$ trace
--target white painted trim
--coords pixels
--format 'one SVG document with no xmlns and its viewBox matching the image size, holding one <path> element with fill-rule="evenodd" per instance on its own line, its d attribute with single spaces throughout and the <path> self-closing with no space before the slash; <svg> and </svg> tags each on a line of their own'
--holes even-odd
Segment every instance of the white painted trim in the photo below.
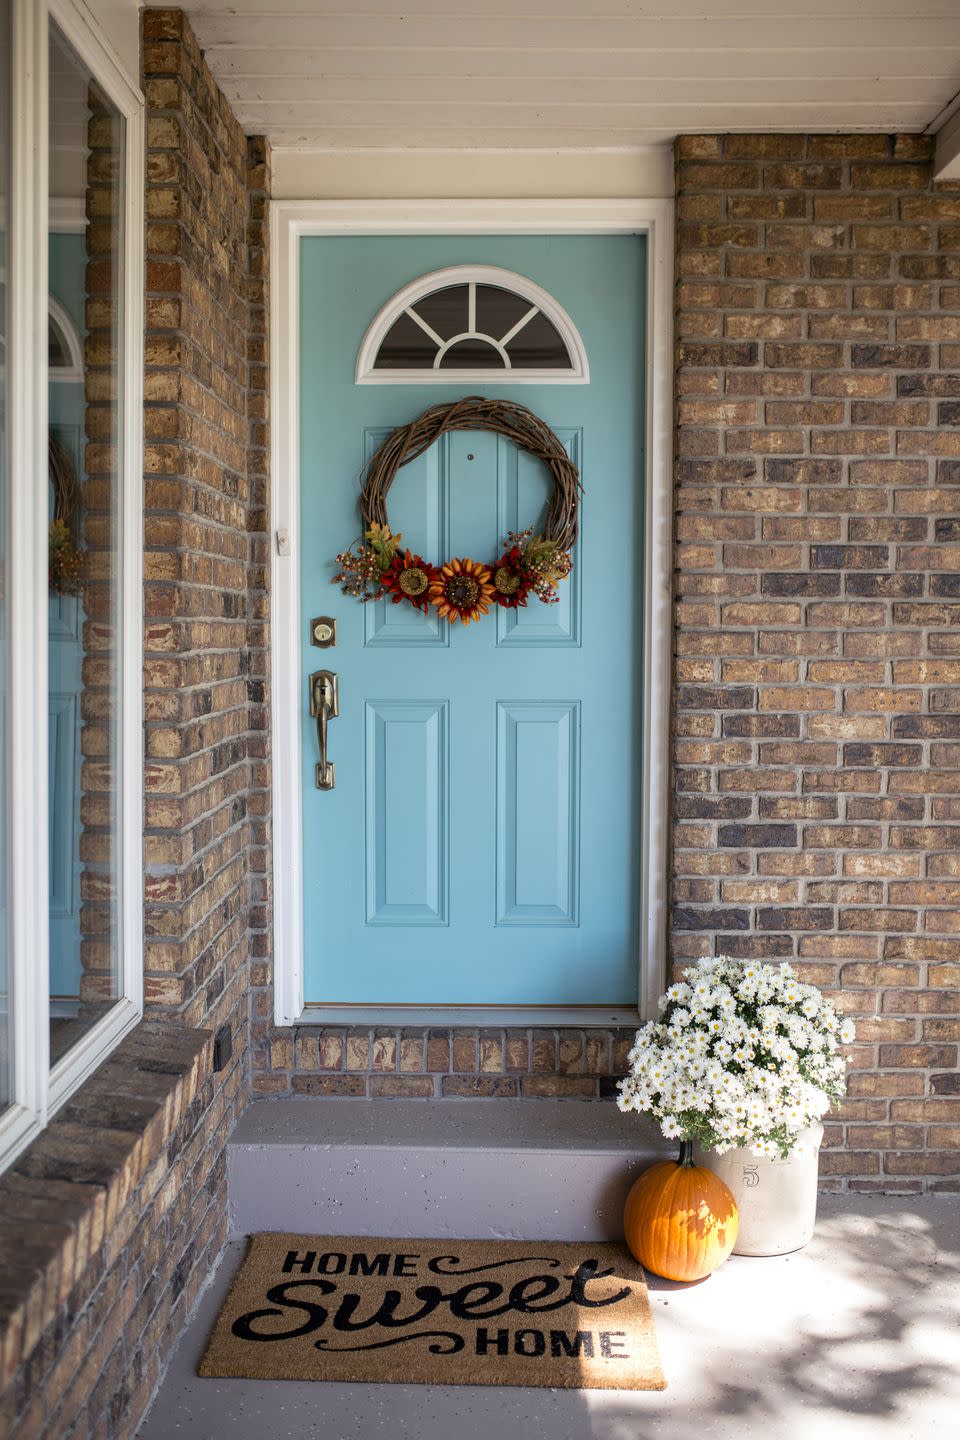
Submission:
<svg viewBox="0 0 960 1440">
<path fill-rule="evenodd" d="M 508 333 L 510 339 L 536 311 L 541 311 L 558 331 L 572 362 L 570 369 L 513 370 L 504 347 L 507 337 L 478 336 L 491 342 L 501 353 L 511 386 L 518 384 L 589 384 L 589 363 L 582 337 L 568 314 L 549 292 L 526 277 L 500 267 L 481 265 L 463 265 L 445 268 L 423 275 L 392 296 L 373 319 L 360 344 L 355 371 L 356 384 L 392 385 L 425 383 L 426 372 L 421 368 L 376 371 L 375 366 L 381 343 L 396 320 L 419 301 L 438 290 L 464 284 L 471 286 L 468 331 L 443 342 L 415 312 L 412 317 L 441 347 L 429 373 L 429 384 L 487 384 L 506 383 L 500 372 L 488 369 L 441 370 L 437 367 L 442 356 L 451 345 L 476 334 L 475 309 L 475 284 L 493 285 L 528 300 L 532 308 L 528 316 Z"/>
<path fill-rule="evenodd" d="M 47 486 L 10 484 L 7 511 L 9 522 L 7 593 L 22 602 L 8 608 L 9 637 L 8 708 L 9 761 L 8 782 L 8 926 L 13 1053 L 12 1106 L 0 1135 L 5 1143 L 4 1164 L 23 1148 L 46 1121 L 48 1048 L 47 639 Z M 47 386 L 35 381 L 46 373 L 47 305 L 47 253 L 36 237 L 45 236 L 47 171 L 47 37 L 44 11 L 31 0 L 13 0 L 10 61 L 11 163 L 8 233 L 9 303 L 8 355 L 16 361 L 7 367 L 9 476 L 47 475 Z"/>
<path fill-rule="evenodd" d="M 653 202 L 647 228 L 647 312 L 646 343 L 644 557 L 645 562 L 641 825 L 642 867 L 640 916 L 641 938 L 639 1009 L 643 1019 L 653 1018 L 665 983 L 668 898 L 671 657 L 672 652 L 673 494 L 673 406 L 674 206 L 670 200 Z"/>
<path fill-rule="evenodd" d="M 299 580 L 299 250 L 301 237 L 313 235 L 512 234 L 646 234 L 647 242 L 645 441 L 645 595 L 641 918 L 639 966 L 639 1014 L 647 1019 L 654 1011 L 665 977 L 667 893 L 672 537 L 672 466 L 673 202 L 669 200 L 613 200 L 437 200 L 277 201 L 271 206 L 272 304 L 271 322 L 273 445 L 271 469 L 274 531 L 286 530 L 289 540 L 287 554 L 281 558 L 272 544 L 272 652 L 274 932 L 274 1023 L 286 1027 L 303 1019 L 301 711 Z M 514 1012 L 496 1007 L 497 1023 L 510 1023 Z M 376 1021 L 395 1007 L 375 1007 Z M 423 1007 L 434 1018 L 451 1010 Z"/>
<path fill-rule="evenodd" d="M 271 542 L 271 712 L 274 969 L 274 1007 L 277 1024 L 292 1024 L 303 1008 L 303 869 L 302 856 L 303 806 L 301 775 L 302 733 L 301 621 L 299 587 L 300 519 L 299 490 L 299 359 L 300 337 L 299 228 L 286 220 L 278 206 L 271 206 L 271 305 L 270 321 L 272 449 L 271 456 L 272 527 Z M 282 555 L 274 537 L 284 530 L 289 540 Z"/>
<path fill-rule="evenodd" d="M 82 0 L 47 0 L 49 16 L 59 27 L 75 52 L 102 86 L 107 95 L 126 117 L 142 111 L 144 102 L 143 94 L 130 80 L 108 35 Z"/>
<path fill-rule="evenodd" d="M 121 378 L 123 483 L 118 531 L 122 564 L 121 612 L 123 625 L 120 744 L 122 760 L 120 781 L 121 811 L 120 889 L 121 925 L 118 941 L 122 967 L 123 995 L 133 1011 L 123 1026 L 123 1034 L 139 1020 L 143 1013 L 144 927 L 144 713 L 143 653 L 144 612 L 143 577 L 144 535 L 144 292 L 145 116 L 142 96 L 128 85 L 122 109 L 126 120 L 123 210 L 125 219 L 122 300 L 124 365 Z"/>
<path fill-rule="evenodd" d="M 71 0 L 49 0 L 50 15 L 126 122 L 122 195 L 123 253 L 121 276 L 121 320 L 120 431 L 117 448 L 122 478 L 117 529 L 120 569 L 117 609 L 121 628 L 117 781 L 119 798 L 117 901 L 120 919 L 117 941 L 121 998 L 57 1064 L 49 1079 L 49 1114 L 67 1099 L 141 1018 L 143 1005 L 143 347 L 143 252 L 145 163 L 143 98 L 130 83 L 97 24 Z"/>
<path fill-rule="evenodd" d="M 141 1019 L 143 1006 L 123 997 L 74 1043 L 66 1054 L 51 1068 L 49 1080 L 48 1119 L 52 1117 L 74 1092 L 103 1062 L 119 1042 Z"/>
<path fill-rule="evenodd" d="M 0 1159 L 5 1165 L 31 1141 L 56 1108 L 76 1089 L 142 1015 L 143 874 L 142 757 L 142 406 L 144 126 L 142 96 L 127 81 L 86 10 L 71 0 L 49 0 L 49 14 L 126 120 L 123 208 L 124 219 L 119 450 L 123 481 L 118 529 L 122 574 L 118 608 L 124 626 L 119 691 L 120 872 L 118 878 L 122 998 L 49 1073 L 47 743 L 47 487 L 11 486 L 8 591 L 24 600 L 11 613 L 10 690 L 17 703 L 10 706 L 10 889 L 15 898 L 10 921 L 14 1047 L 13 1105 L 0 1119 Z M 12 165 L 9 234 L 10 353 L 17 357 L 9 375 L 9 457 L 12 476 L 47 473 L 48 177 L 48 8 L 34 0 L 14 0 L 11 57 Z"/>
</svg>

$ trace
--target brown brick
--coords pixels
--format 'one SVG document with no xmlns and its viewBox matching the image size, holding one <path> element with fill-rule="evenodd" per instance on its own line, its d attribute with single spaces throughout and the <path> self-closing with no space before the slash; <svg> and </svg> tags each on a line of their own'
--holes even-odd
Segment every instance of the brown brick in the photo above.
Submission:
<svg viewBox="0 0 960 1440">
<path fill-rule="evenodd" d="M 452 1069 L 456 1072 L 476 1072 L 478 1068 L 478 1032 L 454 1032 L 453 1039 L 453 1056 Z"/>
<path fill-rule="evenodd" d="M 370 1077 L 370 1097 L 427 1099 L 433 1098 L 435 1082 L 432 1076 L 426 1075 L 398 1074 L 375 1074 Z M 444 1077 L 445 1081 L 451 1077 Z"/>
<path fill-rule="evenodd" d="M 441 1079 L 441 1094 L 445 1097 L 470 1098 L 515 1098 L 518 1090 L 518 1083 L 515 1077 L 500 1076 L 456 1075 L 443 1075 Z M 525 1076 L 524 1080 L 532 1078 Z"/>
<path fill-rule="evenodd" d="M 597 1082 L 595 1077 L 563 1075 L 530 1075 L 521 1077 L 520 1084 L 521 1095 L 527 1098 L 553 1098 L 564 1097 L 595 1098 L 597 1094 Z"/>
<path fill-rule="evenodd" d="M 782 847 L 791 847 L 797 844 L 797 831 L 794 825 L 734 825 L 720 825 L 718 838 L 721 845 L 753 848 Z"/>
<path fill-rule="evenodd" d="M 805 272 L 804 257 L 779 253 L 740 251 L 730 251 L 726 257 L 726 273 L 729 277 L 788 280 L 802 277 Z"/>
<path fill-rule="evenodd" d="M 676 137 L 677 155 L 680 160 L 696 158 L 719 158 L 720 152 L 720 137 L 713 135 L 685 135 Z"/>
<path fill-rule="evenodd" d="M 960 1011 L 960 991 L 941 991 L 893 989 L 885 991 L 882 998 L 882 1006 L 885 1012 L 908 1014 L 932 1014 L 945 1013 L 952 1016 Z"/>
<path fill-rule="evenodd" d="M 873 1152 L 827 1151 L 820 1154 L 820 1175 L 847 1175 L 858 1176 L 868 1174 L 878 1174 L 880 1169 L 879 1156 Z"/>
<path fill-rule="evenodd" d="M 448 1031 L 432 1030 L 428 1033 L 427 1046 L 427 1070 L 444 1072 L 450 1069 L 450 1035 Z"/>
<path fill-rule="evenodd" d="M 801 344 L 767 343 L 764 347 L 764 363 L 774 368 L 834 369 L 840 365 L 842 353 L 840 346 L 828 344 Z"/>
<path fill-rule="evenodd" d="M 728 134 L 723 139 L 723 153 L 726 158 L 742 157 L 775 160 L 789 160 L 803 158 L 805 143 L 805 137 L 798 135 L 767 133 L 755 134 Z M 688 137 L 681 137 L 681 142 Z"/>
<path fill-rule="evenodd" d="M 681 223 L 678 228 L 681 245 L 704 248 L 731 247 L 752 248 L 758 243 L 759 233 L 757 226 L 743 223 L 735 224 L 711 224 Z"/>
<path fill-rule="evenodd" d="M 934 1068 L 955 1066 L 957 1062 L 957 1046 L 953 1045 L 915 1044 L 917 1045 L 880 1045 L 880 1063 L 882 1067 L 891 1066 L 900 1066 Z M 892 1104 L 891 1109 L 892 1115 L 898 1107 Z"/>
<path fill-rule="evenodd" d="M 729 219 L 734 220 L 760 219 L 769 220 L 802 219 L 806 214 L 806 197 L 801 194 L 779 194 L 768 192 L 741 193 L 726 196 L 726 212 Z M 715 197 L 723 205 L 724 197 L 720 195 Z"/>
<path fill-rule="evenodd" d="M 766 241 L 768 246 L 773 249 L 822 251 L 836 250 L 844 247 L 847 241 L 846 227 L 839 225 L 769 224 L 766 228 Z"/>
<path fill-rule="evenodd" d="M 960 1150 L 954 1149 L 941 1152 L 928 1150 L 921 1154 L 891 1152 L 885 1155 L 884 1160 L 885 1171 L 892 1175 L 907 1175 L 918 1174 L 926 1176 L 954 1176 L 960 1174 Z"/>
<path fill-rule="evenodd" d="M 295 1074 L 290 1083 L 294 1094 L 337 1097 L 354 1097 L 363 1096 L 366 1092 L 366 1078 L 361 1075 L 305 1075 Z"/>
<path fill-rule="evenodd" d="M 352 1031 L 347 1033 L 345 1066 L 348 1071 L 366 1071 L 370 1064 L 370 1037 L 368 1031 Z"/>
</svg>

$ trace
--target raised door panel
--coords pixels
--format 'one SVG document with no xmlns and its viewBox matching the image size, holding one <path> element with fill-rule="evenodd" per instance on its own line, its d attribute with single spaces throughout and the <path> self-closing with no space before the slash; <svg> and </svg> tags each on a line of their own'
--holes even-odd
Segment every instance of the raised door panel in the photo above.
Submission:
<svg viewBox="0 0 960 1440">
<path fill-rule="evenodd" d="M 497 710 L 497 925 L 576 926 L 579 922 L 580 799 L 579 795 L 580 704 L 572 701 L 499 702 Z"/>
<path fill-rule="evenodd" d="M 366 703 L 365 749 L 366 795 L 366 921 L 367 925 L 420 926 L 448 924 L 447 796 L 448 792 L 447 707 L 445 702 L 394 700 L 372 701 Z"/>
</svg>

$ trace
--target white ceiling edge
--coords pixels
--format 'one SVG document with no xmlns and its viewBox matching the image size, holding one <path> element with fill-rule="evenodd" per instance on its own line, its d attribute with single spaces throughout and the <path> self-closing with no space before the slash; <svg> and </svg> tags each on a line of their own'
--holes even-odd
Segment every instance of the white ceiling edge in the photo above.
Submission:
<svg viewBox="0 0 960 1440">
<path fill-rule="evenodd" d="M 466 199 L 671 198 L 674 193 L 673 146 L 666 144 L 630 151 L 576 150 L 439 150 L 315 149 L 277 146 L 272 150 L 272 196 L 279 200 L 324 199 L 397 199 L 420 198 Z"/>
<path fill-rule="evenodd" d="M 140 79 L 140 0 L 77 0 L 78 8 L 93 16 L 133 89 L 139 89 Z"/>
</svg>

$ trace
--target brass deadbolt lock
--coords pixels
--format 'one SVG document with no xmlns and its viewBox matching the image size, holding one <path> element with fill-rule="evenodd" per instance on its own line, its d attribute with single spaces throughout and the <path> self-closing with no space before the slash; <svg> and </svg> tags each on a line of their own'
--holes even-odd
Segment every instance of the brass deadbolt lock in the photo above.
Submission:
<svg viewBox="0 0 960 1440">
<path fill-rule="evenodd" d="M 333 617 L 321 616 L 310 620 L 310 636 L 312 644 L 320 648 L 330 648 L 336 645 L 336 621 Z"/>
</svg>

